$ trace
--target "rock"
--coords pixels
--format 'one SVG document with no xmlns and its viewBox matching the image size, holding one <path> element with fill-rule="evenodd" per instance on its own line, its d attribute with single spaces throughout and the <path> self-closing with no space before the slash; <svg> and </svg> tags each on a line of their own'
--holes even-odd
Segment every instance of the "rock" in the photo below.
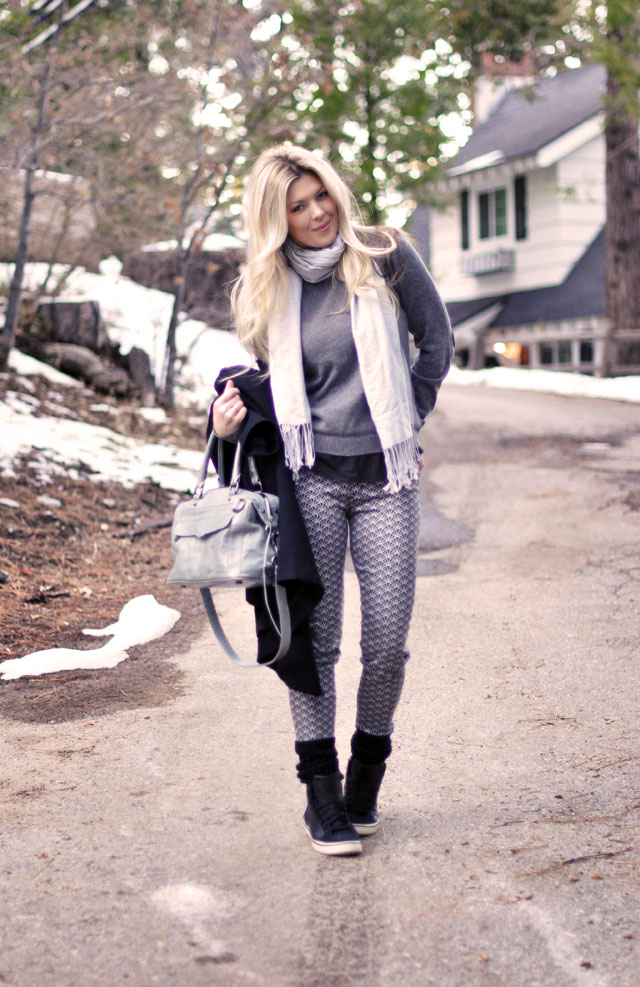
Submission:
<svg viewBox="0 0 640 987">
<path fill-rule="evenodd" d="M 8 577 L 6 573 L 2 571 L 0 571 L 0 585 L 5 584 L 7 581 Z"/>
<path fill-rule="evenodd" d="M 156 389 L 149 356 L 144 350 L 134 346 L 127 355 L 126 360 L 129 374 L 139 392 L 141 403 L 146 407 L 152 407 L 155 403 Z"/>
<path fill-rule="evenodd" d="M 127 395 L 130 391 L 131 387 L 131 383 L 126 371 L 111 366 L 103 365 L 102 369 L 91 378 L 88 382 L 98 391 L 122 397 Z"/>
<path fill-rule="evenodd" d="M 106 393 L 121 396 L 128 394 L 130 390 L 130 380 L 125 370 L 106 364 L 101 357 L 89 349 L 78 345 L 66 343 L 51 343 L 44 346 L 42 353 L 45 359 L 62 371 L 82 379 L 96 390 Z"/>
<path fill-rule="evenodd" d="M 88 381 L 104 367 L 103 361 L 95 352 L 83 346 L 64 343 L 53 343 L 43 346 L 43 354 L 46 359 L 59 370 Z"/>
<path fill-rule="evenodd" d="M 96 301 L 68 301 L 48 300 L 40 303 L 37 310 L 40 318 L 47 325 L 52 339 L 59 342 L 76 344 L 98 352 L 102 351 L 108 346 L 109 338 Z"/>
<path fill-rule="evenodd" d="M 230 308 L 230 289 L 240 272 L 241 266 L 245 261 L 244 249 L 231 249 L 222 251 L 201 250 L 193 254 L 189 267 L 186 282 L 185 310 L 190 317 L 203 320 L 213 327 L 230 328 L 232 323 Z M 146 249 L 129 255 L 125 259 L 122 274 L 143 285 L 171 293 L 174 289 L 177 270 L 177 257 L 175 251 Z"/>
</svg>

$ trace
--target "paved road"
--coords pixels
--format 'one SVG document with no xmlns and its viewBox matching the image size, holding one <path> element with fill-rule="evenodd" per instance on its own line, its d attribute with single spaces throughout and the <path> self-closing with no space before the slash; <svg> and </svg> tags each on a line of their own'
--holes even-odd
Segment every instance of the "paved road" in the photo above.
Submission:
<svg viewBox="0 0 640 987">
<path fill-rule="evenodd" d="M 237 672 L 216 651 L 206 631 L 187 652 L 166 657 L 184 672 L 185 692 L 163 705 L 59 723 L 26 724 L 2 717 L 0 983 L 29 987 L 256 985 L 260 987 L 423 987 L 534 987 L 622 987 L 640 984 L 638 717 L 640 408 L 617 403 L 446 386 L 428 428 L 421 566 L 406 688 L 397 717 L 394 752 L 381 799 L 385 825 L 360 857 L 333 861 L 312 852 L 300 824 L 304 798 L 293 774 L 293 741 L 285 695 L 271 672 Z M 339 744 L 346 757 L 356 689 L 358 629 L 349 626 L 339 671 Z M 250 646 L 250 629 L 238 614 L 235 596 L 219 596 L 236 638 Z M 355 613 L 358 592 L 349 573 L 347 614 Z"/>
</svg>

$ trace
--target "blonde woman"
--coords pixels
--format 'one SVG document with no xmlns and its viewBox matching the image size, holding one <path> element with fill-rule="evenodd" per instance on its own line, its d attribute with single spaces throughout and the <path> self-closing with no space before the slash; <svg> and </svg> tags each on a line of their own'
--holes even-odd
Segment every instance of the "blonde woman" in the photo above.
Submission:
<svg viewBox="0 0 640 987">
<path fill-rule="evenodd" d="M 420 257 L 398 230 L 365 227 L 357 221 L 357 209 L 348 188 L 331 165 L 316 153 L 287 145 L 270 148 L 257 159 L 249 177 L 245 201 L 249 261 L 233 293 L 237 334 L 268 380 L 285 463 L 295 483 L 295 497 L 325 593 L 310 617 L 311 644 L 322 695 L 289 689 L 299 779 L 307 786 L 306 828 L 315 849 L 330 856 L 361 853 L 361 839 L 378 829 L 377 797 L 391 747 L 394 714 L 402 689 L 407 658 L 406 642 L 414 600 L 419 522 L 418 478 L 422 457 L 417 434 L 434 404 L 452 357 L 452 336 L 446 311 Z M 348 542 L 361 591 L 361 677 L 344 796 L 335 743 L 335 667 L 340 651 L 343 611 L 343 575 Z M 213 425 L 218 436 L 232 438 L 242 429 L 247 410 L 240 377 L 228 382 L 213 406 Z M 417 356 L 410 369 L 409 336 L 414 340 Z"/>
</svg>

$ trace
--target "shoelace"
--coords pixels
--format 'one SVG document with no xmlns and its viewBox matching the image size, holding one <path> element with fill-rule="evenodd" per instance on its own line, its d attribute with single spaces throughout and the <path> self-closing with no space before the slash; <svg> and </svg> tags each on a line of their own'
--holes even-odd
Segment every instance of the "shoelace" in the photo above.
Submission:
<svg viewBox="0 0 640 987">
<path fill-rule="evenodd" d="M 350 825 L 346 810 L 343 802 L 336 800 L 327 800 L 329 801 L 316 802 L 315 808 L 324 828 L 329 831 L 334 832 L 347 829 Z"/>
</svg>

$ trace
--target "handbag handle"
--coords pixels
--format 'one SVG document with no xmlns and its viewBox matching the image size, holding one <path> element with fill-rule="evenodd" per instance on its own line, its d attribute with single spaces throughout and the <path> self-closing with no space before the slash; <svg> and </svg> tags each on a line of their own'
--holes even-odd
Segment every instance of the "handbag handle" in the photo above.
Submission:
<svg viewBox="0 0 640 987">
<path fill-rule="evenodd" d="M 204 456 L 197 477 L 194 492 L 194 498 L 201 497 L 203 493 L 203 489 L 207 478 L 213 450 L 216 440 L 219 442 L 218 460 L 218 466 L 214 471 L 218 478 L 220 487 L 227 486 L 224 474 L 224 459 L 222 443 L 222 438 L 216 435 L 213 428 L 206 443 Z M 242 458 L 244 450 L 242 443 L 237 442 L 229 487 L 238 486 L 242 465 Z M 249 468 L 250 478 L 255 489 L 261 490 L 262 487 L 254 457 L 247 454 L 246 457 Z"/>
</svg>

